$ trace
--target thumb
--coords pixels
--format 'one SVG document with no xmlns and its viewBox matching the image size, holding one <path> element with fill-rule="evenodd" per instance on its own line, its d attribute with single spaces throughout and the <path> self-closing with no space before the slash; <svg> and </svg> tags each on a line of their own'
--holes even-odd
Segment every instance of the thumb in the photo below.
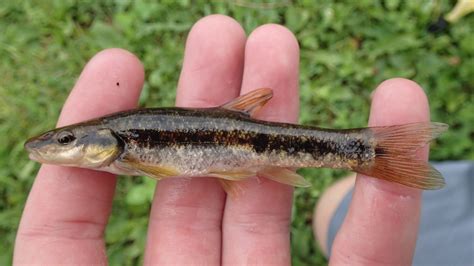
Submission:
<svg viewBox="0 0 474 266">
<path fill-rule="evenodd" d="M 358 175 L 351 204 L 348 213 L 342 226 L 335 239 L 329 264 L 336 265 L 344 264 L 359 265 L 387 264 L 400 265 L 411 265 L 416 243 L 421 203 L 421 191 L 386 181 L 368 177 L 362 175 Z M 408 80 L 396 78 L 383 82 L 376 90 L 372 102 L 369 126 L 380 126 L 429 121 L 429 109 L 426 96 L 421 88 L 416 84 Z M 417 154 L 418 159 L 427 160 L 427 147 Z"/>
</svg>

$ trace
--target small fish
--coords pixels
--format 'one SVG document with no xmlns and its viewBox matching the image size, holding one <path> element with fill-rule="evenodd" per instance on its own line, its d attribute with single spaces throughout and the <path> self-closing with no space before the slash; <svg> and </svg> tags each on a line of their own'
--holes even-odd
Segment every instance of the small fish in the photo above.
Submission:
<svg viewBox="0 0 474 266">
<path fill-rule="evenodd" d="M 31 159 L 43 163 L 79 167 L 127 175 L 144 175 L 159 179 L 181 176 L 195 177 L 202 176 L 216 177 L 228 193 L 235 193 L 234 182 L 255 176 L 268 178 L 284 184 L 300 187 L 310 186 L 309 182 L 290 169 L 308 167 L 326 167 L 347 169 L 373 177 L 421 189 L 438 189 L 444 187 L 444 178 L 426 162 L 414 158 L 414 153 L 447 129 L 447 124 L 427 122 L 388 126 L 337 130 L 292 124 L 263 121 L 253 118 L 255 113 L 272 98 L 272 89 L 261 88 L 239 97 L 219 107 L 195 109 L 185 108 L 161 108 L 139 109 L 121 112 L 84 122 L 55 129 L 28 140 L 25 145 Z"/>
</svg>

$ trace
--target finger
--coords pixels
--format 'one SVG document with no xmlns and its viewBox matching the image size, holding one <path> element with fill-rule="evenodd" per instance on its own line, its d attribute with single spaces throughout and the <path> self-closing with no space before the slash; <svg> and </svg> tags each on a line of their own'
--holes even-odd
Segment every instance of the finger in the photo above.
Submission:
<svg viewBox="0 0 474 266">
<path fill-rule="evenodd" d="M 220 263 L 221 253 L 221 226 L 222 214 L 225 196 L 221 188 L 215 180 L 204 178 L 162 180 L 158 185 L 152 207 L 145 260 L 146 264 L 160 265 L 165 264 L 186 265 L 190 264 L 211 265 L 216 265 Z M 188 37 L 182 70 L 177 93 L 177 106 L 200 107 L 218 106 L 237 96 L 240 89 L 244 56 L 245 34 L 243 30 L 237 22 L 228 17 L 220 15 L 214 15 L 203 18 L 194 25 Z"/>
<path fill-rule="evenodd" d="M 419 221 L 421 191 L 385 181 L 364 176 L 358 175 L 351 204 L 347 215 L 334 243 L 331 256 L 331 264 L 336 265 L 346 264 L 361 265 L 381 264 L 388 265 L 410 265 L 415 247 Z M 429 121 L 429 109 L 427 99 L 422 89 L 416 83 L 400 78 L 386 81 L 379 86 L 374 94 L 369 122 L 369 126 L 381 126 L 416 122 Z M 427 160 L 427 148 L 425 148 L 416 156 L 420 159 Z"/>
<path fill-rule="evenodd" d="M 23 214 L 17 236 L 14 257 L 15 264 L 34 264 L 68 263 L 85 264 L 107 264 L 103 235 L 104 230 L 110 211 L 115 185 L 115 177 L 111 174 L 84 169 L 43 165 L 38 174 L 31 191 Z M 133 108 L 136 104 L 143 82 L 144 73 L 142 65 L 136 57 L 128 52 L 120 49 L 109 49 L 99 53 L 91 59 L 83 71 L 65 104 L 58 125 L 60 126 L 85 120 L 121 110 Z"/>
<path fill-rule="evenodd" d="M 244 264 L 264 264 L 273 265 L 290 263 L 289 228 L 293 189 L 289 186 L 280 184 L 270 180 L 264 180 L 259 184 L 254 180 L 247 180 L 247 185 L 243 185 L 244 191 L 241 197 L 234 198 L 228 197 L 226 202 L 223 226 L 223 264 L 239 265 Z M 258 118 L 266 120 L 286 122 L 297 122 L 299 104 L 298 87 L 299 48 L 296 40 L 292 33 L 282 26 L 276 25 L 264 25 L 255 30 L 249 37 L 245 49 L 245 59 L 244 74 L 241 95 L 257 88 L 268 87 L 273 89 L 274 97 L 259 113 Z"/>
</svg>

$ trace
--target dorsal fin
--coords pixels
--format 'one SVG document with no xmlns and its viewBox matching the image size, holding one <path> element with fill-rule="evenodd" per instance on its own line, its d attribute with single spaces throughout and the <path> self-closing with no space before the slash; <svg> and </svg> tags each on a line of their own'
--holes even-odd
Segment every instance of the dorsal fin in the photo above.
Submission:
<svg viewBox="0 0 474 266">
<path fill-rule="evenodd" d="M 221 107 L 229 110 L 241 112 L 251 116 L 268 102 L 272 98 L 273 94 L 271 89 L 267 88 L 261 88 L 252 91 L 241 96 L 221 106 Z"/>
</svg>

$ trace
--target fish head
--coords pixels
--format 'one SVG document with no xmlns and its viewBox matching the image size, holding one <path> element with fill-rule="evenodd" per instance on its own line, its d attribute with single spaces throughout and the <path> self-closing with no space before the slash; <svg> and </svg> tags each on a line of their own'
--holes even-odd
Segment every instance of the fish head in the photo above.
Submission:
<svg viewBox="0 0 474 266">
<path fill-rule="evenodd" d="M 71 166 L 94 169 L 109 165 L 113 161 L 123 152 L 123 142 L 116 136 L 112 130 L 105 128 L 99 128 L 96 126 L 74 126 L 74 125 L 48 131 L 36 137 L 29 139 L 25 144 L 25 149 L 28 151 L 30 159 L 47 164 L 53 164 L 67 166 Z"/>
</svg>

